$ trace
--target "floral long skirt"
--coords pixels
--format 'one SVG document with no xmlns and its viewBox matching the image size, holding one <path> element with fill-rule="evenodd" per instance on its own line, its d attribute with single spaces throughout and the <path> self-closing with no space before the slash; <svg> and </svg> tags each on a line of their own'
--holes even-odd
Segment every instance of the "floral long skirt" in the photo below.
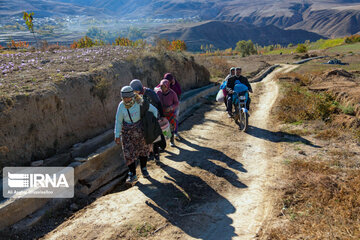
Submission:
<svg viewBox="0 0 360 240">
<path fill-rule="evenodd" d="M 137 123 L 131 124 L 125 122 L 123 123 L 122 134 L 122 144 L 124 157 L 127 165 L 131 164 L 141 156 L 148 156 L 149 152 L 149 145 L 146 144 L 143 134 L 141 123 L 139 120 Z"/>
</svg>

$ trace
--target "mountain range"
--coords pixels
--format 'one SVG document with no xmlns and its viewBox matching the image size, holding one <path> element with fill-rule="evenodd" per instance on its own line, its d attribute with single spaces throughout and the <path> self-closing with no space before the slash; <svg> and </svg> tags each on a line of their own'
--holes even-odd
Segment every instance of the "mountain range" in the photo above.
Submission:
<svg viewBox="0 0 360 240">
<path fill-rule="evenodd" d="M 315 41 L 323 37 L 315 33 L 309 32 L 302 30 L 285 30 L 272 25 L 262 26 L 258 26 L 242 22 L 218 21 L 214 20 L 210 20 L 197 23 L 184 25 L 168 25 L 160 28 L 157 30 L 159 38 L 164 38 L 172 40 L 177 39 L 181 39 L 185 41 L 190 51 L 195 51 L 201 48 L 201 45 L 212 44 L 217 48 L 224 49 L 231 47 L 235 47 L 236 43 L 241 39 L 247 40 L 250 39 L 254 42 L 262 46 L 274 44 L 288 45 L 290 43 L 296 44 L 299 43 L 304 43 L 306 40 Z"/>
<path fill-rule="evenodd" d="M 226 29 L 233 30 L 246 26 L 247 32 L 251 27 L 253 31 L 278 33 L 286 39 L 286 35 L 279 30 L 288 31 L 296 39 L 306 35 L 309 39 L 315 36 L 319 38 L 327 38 L 342 37 L 354 34 L 360 33 L 360 0 L 251 0 L 134 0 L 44 0 L 13 0 L 0 2 L 0 18 L 18 14 L 25 10 L 34 12 L 39 16 L 79 15 L 109 17 L 123 19 L 149 19 L 196 18 L 199 23 L 186 24 L 181 26 L 169 25 L 159 29 L 159 35 L 164 36 L 177 36 L 183 40 L 198 41 L 191 37 L 195 31 L 201 31 L 201 38 L 212 39 L 217 39 L 218 45 L 226 45 L 227 40 L 218 39 Z M 245 35 L 246 31 L 236 34 L 230 38 Z M 281 36 L 277 40 L 281 41 Z"/>
</svg>

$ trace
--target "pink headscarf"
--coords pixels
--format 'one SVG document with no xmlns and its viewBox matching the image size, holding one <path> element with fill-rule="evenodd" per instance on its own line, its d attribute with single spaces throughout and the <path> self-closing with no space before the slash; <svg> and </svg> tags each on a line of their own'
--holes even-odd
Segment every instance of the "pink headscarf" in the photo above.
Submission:
<svg viewBox="0 0 360 240">
<path fill-rule="evenodd" d="M 164 85 L 165 86 L 169 89 L 170 88 L 170 84 L 169 80 L 165 79 L 163 79 L 162 81 L 161 79 L 160 86 Z"/>
</svg>

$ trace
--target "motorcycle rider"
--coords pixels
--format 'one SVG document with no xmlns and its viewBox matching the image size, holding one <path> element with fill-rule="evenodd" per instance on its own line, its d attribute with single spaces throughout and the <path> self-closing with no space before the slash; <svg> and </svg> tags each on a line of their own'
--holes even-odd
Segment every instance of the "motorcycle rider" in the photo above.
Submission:
<svg viewBox="0 0 360 240">
<path fill-rule="evenodd" d="M 248 88 L 249 92 L 253 92 L 250 84 L 247 78 L 241 75 L 242 69 L 239 67 L 238 66 L 235 70 L 235 76 L 229 77 L 228 81 L 227 82 L 226 89 L 228 93 L 227 98 L 227 108 L 228 116 L 231 117 L 233 116 L 232 111 L 233 100 L 234 88 L 237 81 L 238 81 L 243 84 L 245 84 Z M 246 107 L 249 111 L 250 107 L 250 104 L 251 100 L 249 96 L 246 106 L 247 105 Z"/>
</svg>

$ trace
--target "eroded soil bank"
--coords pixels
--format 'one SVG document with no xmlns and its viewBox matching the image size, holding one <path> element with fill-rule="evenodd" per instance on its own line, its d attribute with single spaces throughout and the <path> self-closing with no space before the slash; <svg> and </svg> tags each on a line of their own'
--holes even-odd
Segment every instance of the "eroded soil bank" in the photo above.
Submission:
<svg viewBox="0 0 360 240">
<path fill-rule="evenodd" d="M 145 85 L 152 87 L 156 86 L 165 72 L 173 72 L 185 90 L 203 86 L 209 83 L 209 72 L 202 66 L 196 63 L 192 57 L 188 58 L 180 53 L 169 53 L 149 52 L 143 49 L 132 49 L 117 47 L 105 47 L 89 50 L 83 49 L 62 51 L 9 54 L 0 58 L 2 68 L 12 69 L 1 74 L 0 94 L 0 167 L 9 166 L 29 165 L 33 161 L 43 159 L 65 150 L 74 144 L 95 136 L 113 127 L 115 112 L 120 99 L 120 88 L 135 78 L 141 79 Z"/>
</svg>

